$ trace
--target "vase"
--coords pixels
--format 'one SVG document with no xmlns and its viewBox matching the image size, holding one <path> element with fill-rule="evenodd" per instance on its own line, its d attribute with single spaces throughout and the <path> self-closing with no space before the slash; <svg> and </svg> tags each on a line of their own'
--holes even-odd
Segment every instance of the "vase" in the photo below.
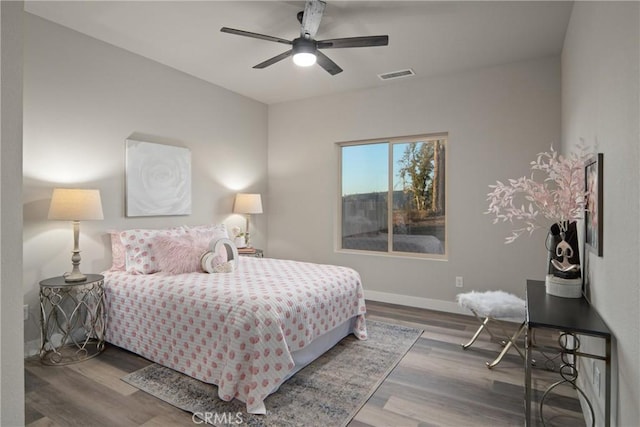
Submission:
<svg viewBox="0 0 640 427">
<path fill-rule="evenodd" d="M 550 274 L 546 276 L 545 285 L 546 293 L 554 296 L 566 298 L 582 298 L 582 278 L 572 279 L 563 279 Z"/>
<path fill-rule="evenodd" d="M 555 223 L 551 228 L 548 235 L 546 244 L 548 252 L 548 269 L 545 282 L 547 294 L 567 298 L 578 298 L 582 297 L 582 283 L 576 222 Z"/>
<path fill-rule="evenodd" d="M 234 242 L 235 246 L 238 248 L 242 248 L 246 247 L 246 241 L 244 236 L 237 236 L 239 237 L 235 237 Z"/>
</svg>

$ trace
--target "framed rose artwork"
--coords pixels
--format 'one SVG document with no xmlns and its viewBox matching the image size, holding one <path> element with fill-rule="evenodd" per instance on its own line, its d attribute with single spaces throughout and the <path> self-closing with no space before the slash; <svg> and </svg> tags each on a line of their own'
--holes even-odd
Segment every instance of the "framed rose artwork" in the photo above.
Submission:
<svg viewBox="0 0 640 427">
<path fill-rule="evenodd" d="M 126 139 L 126 217 L 185 215 L 191 215 L 191 152 L 188 148 Z"/>
</svg>

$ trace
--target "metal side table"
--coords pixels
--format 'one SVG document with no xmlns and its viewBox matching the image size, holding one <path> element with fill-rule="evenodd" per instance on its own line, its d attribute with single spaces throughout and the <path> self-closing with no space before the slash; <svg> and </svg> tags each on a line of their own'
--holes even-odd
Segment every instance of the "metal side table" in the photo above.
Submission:
<svg viewBox="0 0 640 427">
<path fill-rule="evenodd" d="M 41 329 L 41 345 L 39 355 L 43 364 L 50 365 L 64 365 L 81 361 L 94 357 L 104 350 L 104 340 L 106 323 L 104 289 L 104 276 L 95 274 L 88 274 L 86 280 L 78 282 L 65 282 L 64 277 L 56 277 L 47 279 L 40 282 Z"/>
</svg>

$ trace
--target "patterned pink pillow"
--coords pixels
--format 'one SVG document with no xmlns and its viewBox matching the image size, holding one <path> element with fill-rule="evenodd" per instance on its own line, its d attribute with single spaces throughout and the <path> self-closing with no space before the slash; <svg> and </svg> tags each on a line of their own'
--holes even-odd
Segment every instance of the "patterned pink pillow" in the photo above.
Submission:
<svg viewBox="0 0 640 427">
<path fill-rule="evenodd" d="M 112 258 L 112 265 L 109 271 L 125 271 L 125 249 L 120 238 L 118 231 L 109 231 L 110 236 L 111 240 Z"/>
<path fill-rule="evenodd" d="M 157 255 L 157 262 L 161 271 L 172 274 L 180 274 L 201 271 L 201 257 L 208 250 L 209 240 L 206 236 L 201 235 L 185 234 L 187 235 L 169 237 L 165 236 L 156 237 L 154 250 Z"/>
<path fill-rule="evenodd" d="M 120 232 L 120 238 L 125 250 L 125 268 L 128 273 L 133 274 L 149 274 L 154 273 L 160 270 L 157 261 L 157 257 L 155 253 L 155 239 L 158 237 L 173 237 L 183 235 L 187 232 L 182 226 L 177 228 L 157 230 L 147 229 L 138 229 L 128 230 Z"/>
</svg>

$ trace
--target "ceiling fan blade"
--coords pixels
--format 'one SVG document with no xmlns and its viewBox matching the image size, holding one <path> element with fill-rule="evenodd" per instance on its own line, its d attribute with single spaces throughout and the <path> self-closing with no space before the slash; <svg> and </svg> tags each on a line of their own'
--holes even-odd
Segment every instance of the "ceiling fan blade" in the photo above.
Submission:
<svg viewBox="0 0 640 427">
<path fill-rule="evenodd" d="M 234 29 L 226 27 L 223 27 L 219 30 L 222 32 L 248 37 L 270 41 L 291 45 L 292 43 L 291 41 L 277 37 L 260 34 L 241 30 Z"/>
<path fill-rule="evenodd" d="M 301 25 L 301 37 L 309 38 L 313 39 L 317 33 L 323 14 L 326 4 L 323 0 L 307 0 L 306 2 Z"/>
<path fill-rule="evenodd" d="M 343 71 L 338 65 L 320 51 L 316 51 L 317 63 L 319 65 L 328 72 L 332 75 L 335 75 Z"/>
<path fill-rule="evenodd" d="M 317 47 L 322 49 L 337 48 L 351 48 L 360 47 L 383 46 L 388 45 L 389 38 L 388 35 L 378 35 L 376 36 L 368 36 L 356 37 L 342 38 L 322 40 L 317 42 Z"/>
<path fill-rule="evenodd" d="M 290 50 L 283 53 L 269 59 L 261 63 L 254 66 L 253 68 L 258 69 L 262 69 L 274 64 L 292 55 L 292 50 Z"/>
</svg>

